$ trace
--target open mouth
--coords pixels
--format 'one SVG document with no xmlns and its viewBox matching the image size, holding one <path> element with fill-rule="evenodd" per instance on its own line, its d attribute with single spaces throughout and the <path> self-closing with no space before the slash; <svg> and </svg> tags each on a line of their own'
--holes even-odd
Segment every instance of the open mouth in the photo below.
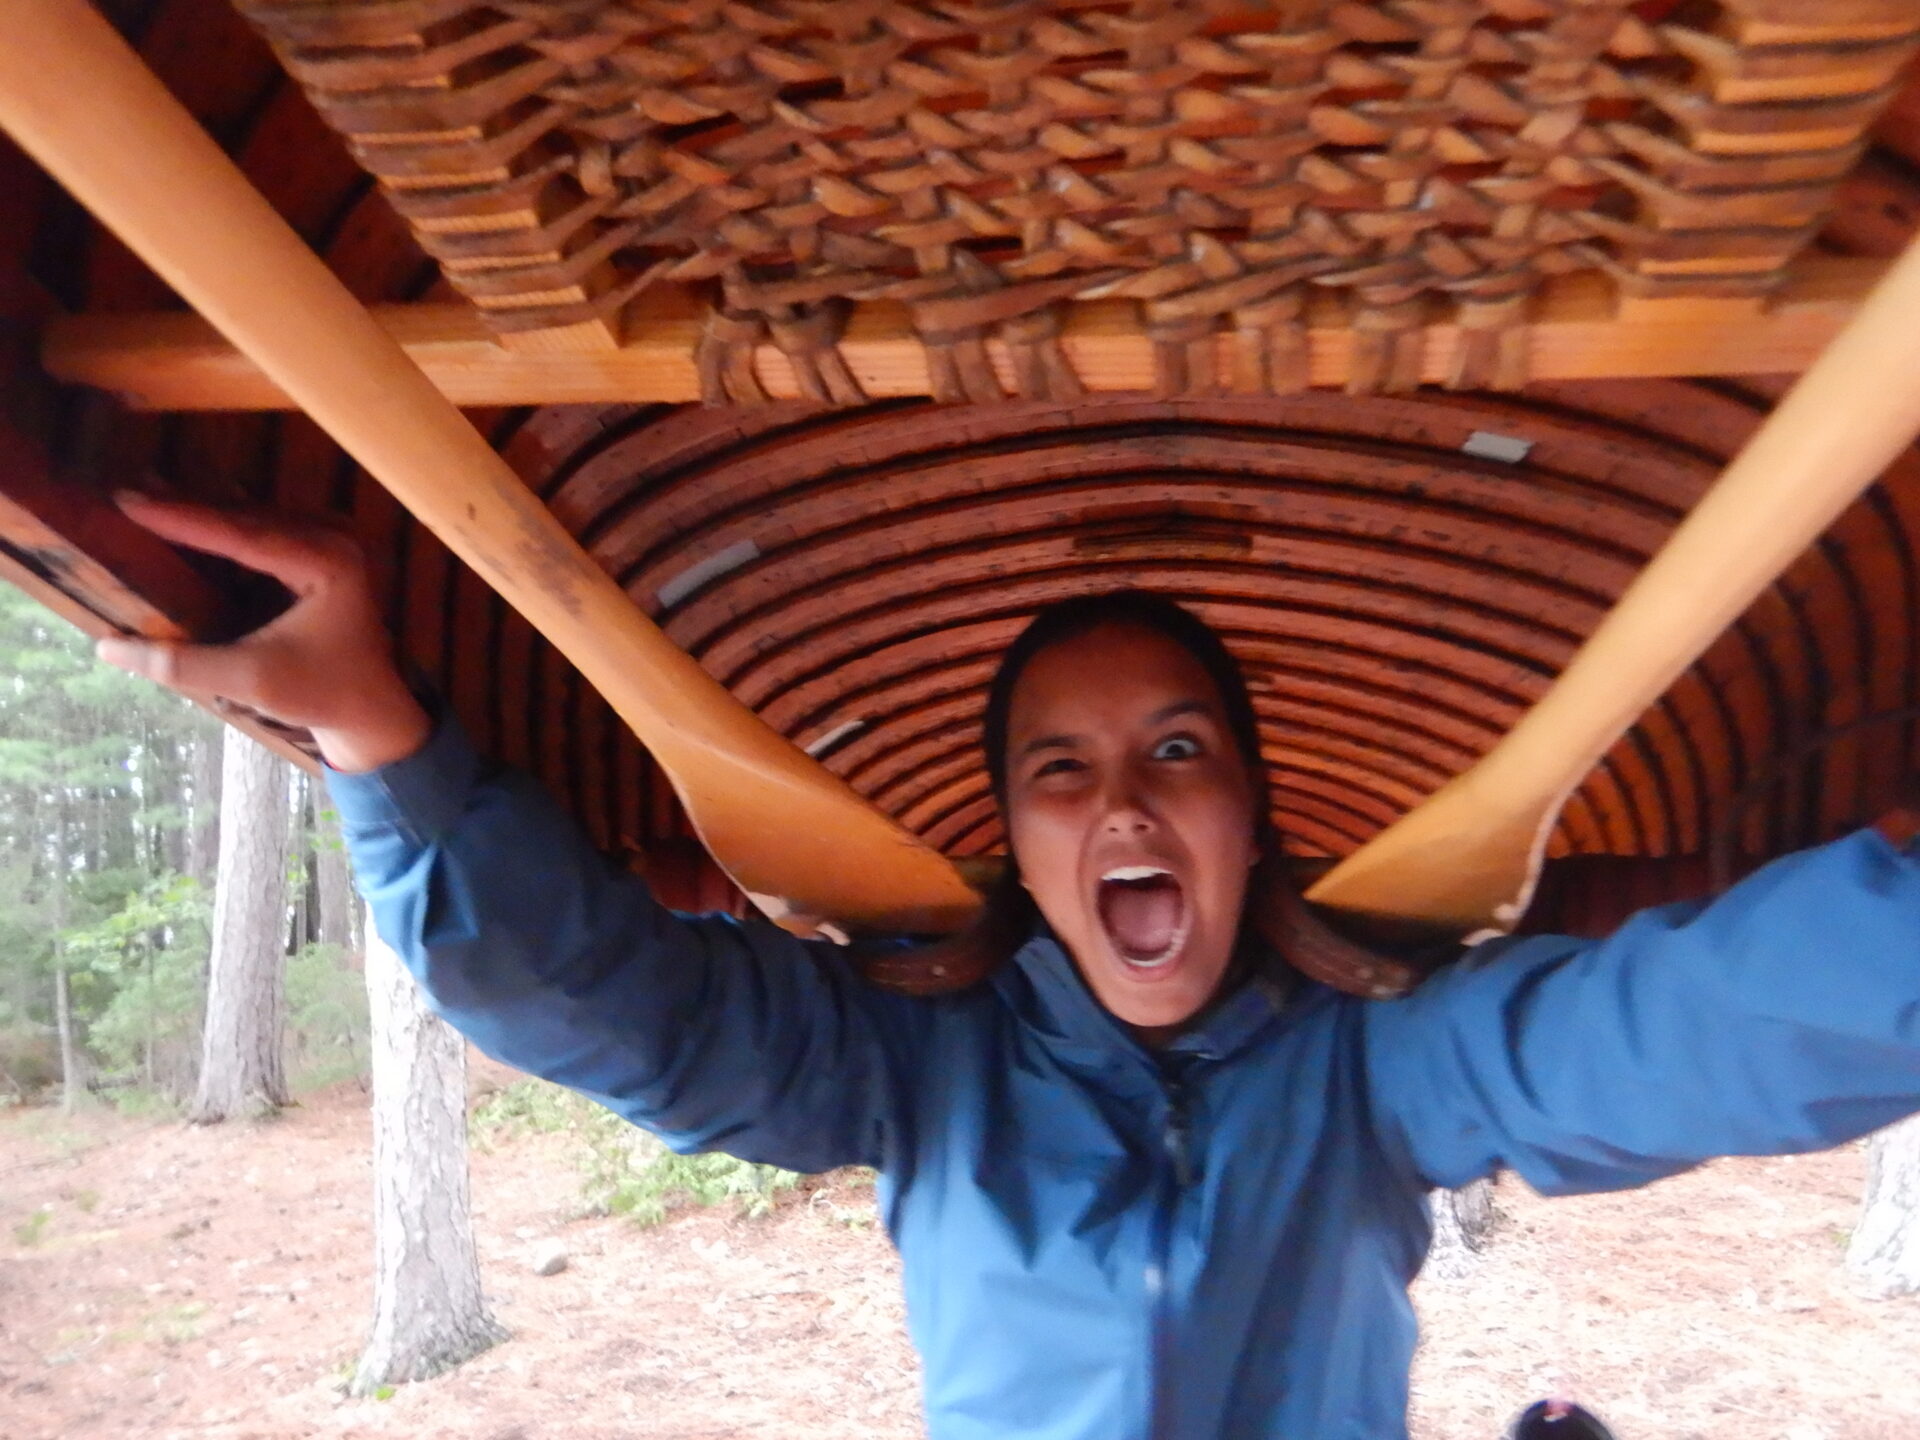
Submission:
<svg viewBox="0 0 1920 1440">
<path fill-rule="evenodd" d="M 1128 966 L 1142 971 L 1160 968 L 1171 962 L 1182 948 L 1189 928 L 1188 908 L 1181 885 L 1170 872 L 1156 865 L 1119 866 L 1105 872 L 1099 883 L 1097 906 L 1100 920 L 1115 951 Z"/>
</svg>

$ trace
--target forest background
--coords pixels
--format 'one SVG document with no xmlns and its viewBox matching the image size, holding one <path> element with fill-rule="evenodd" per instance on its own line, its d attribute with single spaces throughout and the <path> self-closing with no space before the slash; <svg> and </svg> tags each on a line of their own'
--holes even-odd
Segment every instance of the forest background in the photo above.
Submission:
<svg viewBox="0 0 1920 1440">
<path fill-rule="evenodd" d="M 217 848 L 223 728 L 211 715 L 176 695 L 95 661 L 89 639 L 12 588 L 0 586 L 0 1098 L 21 1102 L 57 1086 L 70 1097 L 93 1091 L 125 1112 L 166 1113 L 185 1105 L 197 1079 L 201 1050 Z M 287 781 L 246 800 L 278 806 L 281 813 L 229 814 L 230 823 L 285 837 L 285 1061 L 291 1087 L 305 1090 L 364 1072 L 367 1062 L 367 996 L 357 965 L 360 919 L 345 855 L 322 786 L 275 758 Z"/>
</svg>

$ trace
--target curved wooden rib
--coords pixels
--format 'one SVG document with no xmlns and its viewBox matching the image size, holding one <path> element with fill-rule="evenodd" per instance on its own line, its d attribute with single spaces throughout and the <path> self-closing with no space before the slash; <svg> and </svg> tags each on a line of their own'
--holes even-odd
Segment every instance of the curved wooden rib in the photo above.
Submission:
<svg viewBox="0 0 1920 1440">
<path fill-rule="evenodd" d="M 768 908 L 885 930 L 941 931 L 964 923 L 977 902 L 949 862 L 887 818 L 759 720 L 650 623 L 279 217 L 86 0 L 10 0 L 0 8 L 0 125 L 313 417 L 335 440 L 551 640 L 607 698 L 669 773 L 704 842 L 744 889 L 768 900 Z"/>
<path fill-rule="evenodd" d="M 1334 869 L 1308 892 L 1312 901 L 1378 917 L 1419 921 L 1457 931 L 1510 928 L 1520 919 L 1537 881 L 1548 835 L 1563 803 L 1602 754 L 1708 645 L 1910 443 L 1920 423 L 1920 244 L 1916 242 L 1890 271 L 1857 315 L 1787 395 L 1725 473 L 1628 589 L 1549 691 L 1488 754 Z"/>
</svg>

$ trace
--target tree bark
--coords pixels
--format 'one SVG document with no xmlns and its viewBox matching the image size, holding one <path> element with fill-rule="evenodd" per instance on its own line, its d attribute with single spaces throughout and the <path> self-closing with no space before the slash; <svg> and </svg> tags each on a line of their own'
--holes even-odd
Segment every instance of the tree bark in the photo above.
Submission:
<svg viewBox="0 0 1920 1440">
<path fill-rule="evenodd" d="M 1852 1235 L 1846 1258 L 1848 1268 L 1868 1292 L 1883 1299 L 1920 1293 L 1920 1116 L 1915 1116 L 1878 1132 L 1870 1141 L 1868 1176 L 1860 1219 Z"/>
<path fill-rule="evenodd" d="M 1454 1191 L 1436 1190 L 1431 1197 L 1434 1232 L 1425 1270 L 1444 1279 L 1461 1279 L 1470 1271 L 1474 1255 L 1484 1248 L 1493 1231 L 1496 1218 L 1492 1179 L 1480 1179 Z"/>
<path fill-rule="evenodd" d="M 379 938 L 369 915 L 366 922 L 365 972 L 370 1004 L 375 1202 L 375 1292 L 372 1331 L 351 1383 L 352 1394 L 365 1395 L 384 1385 L 423 1380 L 448 1370 L 506 1337 L 484 1302 L 470 1220 L 465 1093 L 465 1047 L 459 1035 L 430 1011 L 398 956 Z"/>
<path fill-rule="evenodd" d="M 190 768 L 191 794 L 186 846 L 185 873 L 205 885 L 214 882 L 218 856 L 219 826 L 218 822 L 220 777 L 222 768 L 213 739 L 205 733 L 196 733 L 192 739 Z"/>
<path fill-rule="evenodd" d="M 359 942 L 356 921 L 359 909 L 337 815 L 326 805 L 324 791 L 315 794 L 314 841 L 318 896 L 317 937 L 321 943 L 337 946 L 344 957 L 357 953 Z"/>
<path fill-rule="evenodd" d="M 157 1003 L 154 988 L 154 949 L 152 933 L 141 935 L 141 943 L 145 992 L 144 1019 L 143 1068 L 144 1084 L 148 1090 L 154 1089 L 156 1082 L 155 1058 Z"/>
<path fill-rule="evenodd" d="M 267 1114 L 289 1101 L 283 1065 L 285 896 L 288 837 L 288 766 L 280 758 L 231 727 L 226 731 L 222 771 L 223 819 L 220 829 L 207 1004 L 199 1087 L 188 1117 L 195 1124 L 215 1123 L 238 1116 Z"/>
<path fill-rule="evenodd" d="M 74 1040 L 69 996 L 68 973 L 64 960 L 56 955 L 54 976 L 56 1020 L 61 1068 L 62 1112 L 70 1114 L 75 1110 L 78 1097 L 86 1083 Z"/>
<path fill-rule="evenodd" d="M 53 952 L 56 1022 L 61 1068 L 62 1110 L 69 1115 L 74 1111 L 87 1082 L 85 1062 L 75 1039 L 64 937 L 68 915 L 68 886 L 72 881 L 68 870 L 69 812 L 67 792 L 62 786 L 56 813 L 55 842 L 55 864 L 53 870 L 52 905 L 54 929 Z"/>
</svg>

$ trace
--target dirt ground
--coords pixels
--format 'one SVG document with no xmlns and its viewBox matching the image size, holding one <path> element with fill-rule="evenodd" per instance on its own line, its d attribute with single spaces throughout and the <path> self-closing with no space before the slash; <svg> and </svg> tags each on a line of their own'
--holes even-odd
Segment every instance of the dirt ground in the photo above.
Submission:
<svg viewBox="0 0 1920 1440">
<path fill-rule="evenodd" d="M 513 1338 L 447 1377 L 362 1401 L 341 1394 L 368 1313 L 368 1133 L 363 1097 L 349 1084 L 265 1125 L 200 1130 L 97 1113 L 0 1112 L 0 1440 L 409 1436 L 469 1440 L 718 1440 L 725 1436 L 899 1440 L 919 1437 L 916 1364 L 902 1334 L 895 1259 L 874 1220 L 870 1189 L 844 1181 L 794 1193 L 765 1221 L 715 1210 L 685 1213 L 650 1231 L 615 1218 L 574 1218 L 578 1181 L 565 1135 L 507 1138 L 474 1156 L 476 1226 L 488 1294 Z M 1864 1172 L 1854 1147 L 1808 1158 L 1727 1162 L 1638 1193 L 1544 1203 L 1510 1180 L 1500 1186 L 1501 1230 L 1462 1280 L 1423 1279 L 1418 1298 L 1428 1334 L 1415 1374 L 1415 1440 L 1492 1440 L 1522 1402 L 1551 1391 L 1587 1400 L 1631 1440 L 1906 1440 L 1920 1430 L 1920 1300 L 1871 1303 L 1851 1294 L 1838 1263 Z M 536 1244 L 555 1235 L 568 1247 L 569 1268 L 542 1279 L 528 1265 Z"/>
</svg>

